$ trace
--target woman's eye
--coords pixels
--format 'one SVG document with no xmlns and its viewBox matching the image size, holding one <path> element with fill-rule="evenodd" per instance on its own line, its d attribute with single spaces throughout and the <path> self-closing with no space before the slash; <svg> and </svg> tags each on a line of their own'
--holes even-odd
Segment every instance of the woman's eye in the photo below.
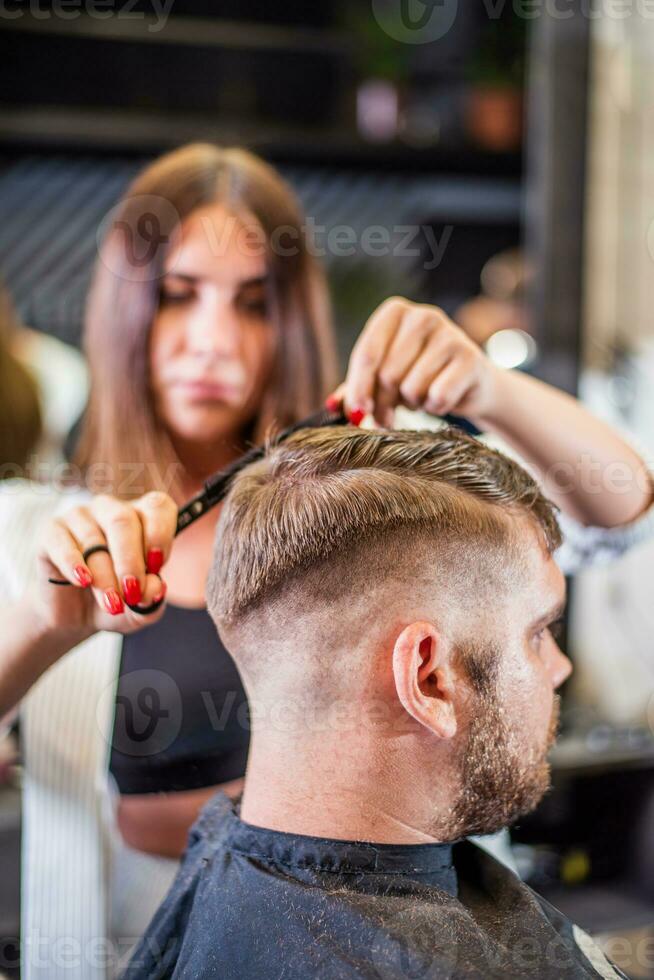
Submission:
<svg viewBox="0 0 654 980">
<path fill-rule="evenodd" d="M 246 312 L 262 316 L 266 315 L 267 309 L 266 301 L 264 297 L 245 298 L 245 297 L 240 300 L 240 305 Z"/>
<path fill-rule="evenodd" d="M 258 316 L 262 316 L 266 315 L 268 307 L 267 298 L 267 290 L 260 285 L 245 288 L 236 295 L 236 305 L 244 312 Z"/>
<path fill-rule="evenodd" d="M 180 304 L 189 301 L 192 297 L 192 291 L 175 291 L 162 289 L 160 293 L 160 302 L 163 304 Z"/>
</svg>

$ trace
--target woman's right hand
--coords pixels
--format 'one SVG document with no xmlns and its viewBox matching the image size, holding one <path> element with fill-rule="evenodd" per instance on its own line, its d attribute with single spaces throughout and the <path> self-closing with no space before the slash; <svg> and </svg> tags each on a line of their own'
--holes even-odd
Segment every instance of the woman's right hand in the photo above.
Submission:
<svg viewBox="0 0 654 980">
<path fill-rule="evenodd" d="M 30 602 L 35 614 L 46 631 L 71 637 L 78 643 L 102 629 L 126 634 L 134 632 L 162 617 L 165 604 L 151 614 L 140 614 L 130 609 L 126 604 L 147 606 L 161 599 L 165 592 L 165 584 L 157 573 L 168 558 L 175 534 L 178 508 L 171 496 L 155 490 L 133 501 L 127 502 L 108 495 L 97 495 L 86 505 L 75 507 L 49 521 L 38 555 L 38 581 Z M 109 552 L 96 552 L 85 562 L 83 552 L 97 544 L 108 546 Z M 70 588 L 47 582 L 49 577 L 68 580 Z"/>
</svg>

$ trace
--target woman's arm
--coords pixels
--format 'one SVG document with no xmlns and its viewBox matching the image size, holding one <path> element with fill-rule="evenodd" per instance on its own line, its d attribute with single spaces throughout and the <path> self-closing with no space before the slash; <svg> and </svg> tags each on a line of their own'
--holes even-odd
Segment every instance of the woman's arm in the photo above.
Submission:
<svg viewBox="0 0 654 980">
<path fill-rule="evenodd" d="M 41 621 L 27 595 L 18 602 L 0 608 L 0 635 L 2 639 L 0 646 L 0 724 L 9 722 L 8 715 L 42 674 L 70 649 L 83 640 L 85 636 L 51 628 Z"/>
<path fill-rule="evenodd" d="M 632 522 L 651 506 L 653 495 L 653 484 L 644 461 L 614 430 L 590 414 L 578 401 L 552 387 L 520 373 L 499 369 L 440 309 L 395 297 L 383 303 L 368 321 L 352 352 L 346 380 L 334 395 L 349 410 L 370 413 L 383 425 L 392 425 L 393 410 L 398 404 L 437 415 L 456 414 L 467 418 L 480 428 L 497 434 L 537 471 L 547 493 L 565 512 L 582 523 L 610 528 Z"/>
<path fill-rule="evenodd" d="M 495 369 L 494 394 L 486 414 L 478 419 L 479 427 L 497 433 L 536 471 L 548 496 L 564 511 L 583 524 L 609 528 L 633 522 L 651 506 L 653 495 L 652 479 L 643 460 L 614 430 L 591 414 L 574 398 L 544 383 L 519 372 Z"/>
</svg>

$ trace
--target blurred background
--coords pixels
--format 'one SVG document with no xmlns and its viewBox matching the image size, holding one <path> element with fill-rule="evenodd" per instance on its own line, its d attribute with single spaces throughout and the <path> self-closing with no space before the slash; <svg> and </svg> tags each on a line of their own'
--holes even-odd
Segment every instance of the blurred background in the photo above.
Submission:
<svg viewBox="0 0 654 980">
<path fill-rule="evenodd" d="M 372 308 L 391 293 L 442 306 L 500 364 L 529 371 L 581 397 L 651 453 L 654 448 L 654 353 L 651 321 L 654 281 L 654 10 L 643 2 L 455 0 L 283 0 L 116 0 L 7 0 L 0 10 L 0 271 L 10 297 L 1 311 L 17 358 L 39 387 L 44 429 L 30 467 L 64 465 L 85 403 L 88 381 L 79 348 L 85 297 L 103 223 L 132 176 L 156 154 L 199 139 L 248 147 L 278 166 L 301 198 L 330 280 L 343 362 Z M 654 977 L 654 610 L 650 599 L 652 546 L 643 546 L 613 567 L 586 573 L 573 582 L 566 644 L 577 670 L 564 695 L 564 735 L 554 757 L 555 791 L 514 833 L 522 875 L 574 920 L 602 939 L 609 954 L 633 977 Z M 20 769 L 8 739 L 0 748 L 0 934 L 3 938 L 1 970 L 17 977 Z"/>
</svg>

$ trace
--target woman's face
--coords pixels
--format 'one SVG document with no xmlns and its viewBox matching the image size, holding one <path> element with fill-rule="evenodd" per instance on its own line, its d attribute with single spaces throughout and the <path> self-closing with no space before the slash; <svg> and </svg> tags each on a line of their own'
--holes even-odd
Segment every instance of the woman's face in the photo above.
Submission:
<svg viewBox="0 0 654 980">
<path fill-rule="evenodd" d="M 268 271 L 263 247 L 263 232 L 254 219 L 238 218 L 217 204 L 194 210 L 182 224 L 179 237 L 170 250 L 161 282 L 161 299 L 151 332 L 150 351 L 151 384 L 157 413 L 183 457 L 185 446 L 196 456 L 201 444 L 207 445 L 207 463 L 211 465 L 212 447 L 239 435 L 257 411 L 268 377 L 273 351 L 273 330 L 266 311 L 266 278 Z"/>
</svg>

